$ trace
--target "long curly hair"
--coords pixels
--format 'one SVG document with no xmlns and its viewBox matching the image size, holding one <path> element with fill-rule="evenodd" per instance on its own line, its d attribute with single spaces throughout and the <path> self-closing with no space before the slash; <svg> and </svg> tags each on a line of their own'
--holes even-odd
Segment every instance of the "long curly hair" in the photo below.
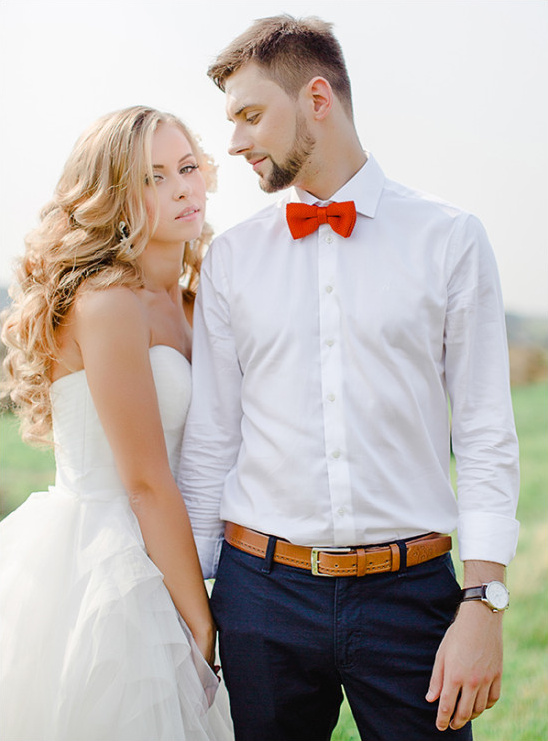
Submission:
<svg viewBox="0 0 548 741">
<path fill-rule="evenodd" d="M 49 441 L 51 429 L 50 374 L 52 361 L 59 357 L 57 330 L 67 315 L 82 284 L 91 289 L 100 290 L 115 285 L 142 288 L 143 281 L 137 260 L 144 250 L 155 227 L 147 217 L 144 193 L 148 184 L 154 187 L 151 152 L 153 134 L 160 123 L 176 125 L 189 141 L 210 192 L 215 186 L 216 167 L 187 127 L 175 116 L 142 106 L 134 106 L 104 116 L 89 128 L 77 142 L 66 164 L 52 199 L 42 210 L 39 226 L 29 233 L 25 241 L 26 250 L 16 269 L 15 281 L 11 289 L 12 304 L 3 317 L 2 339 L 7 348 L 3 392 L 12 398 L 21 419 L 21 433 L 26 442 L 43 443 Z M 188 299 L 192 299 L 197 288 L 201 260 L 212 233 L 206 223 L 200 238 L 185 245 L 180 281 Z"/>
</svg>

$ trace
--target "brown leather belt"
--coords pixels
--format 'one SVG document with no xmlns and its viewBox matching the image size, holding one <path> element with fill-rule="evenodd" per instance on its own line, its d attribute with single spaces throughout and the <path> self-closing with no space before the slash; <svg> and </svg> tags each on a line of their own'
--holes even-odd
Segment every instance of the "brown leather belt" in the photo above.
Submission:
<svg viewBox="0 0 548 741">
<path fill-rule="evenodd" d="M 384 572 L 400 570 L 400 548 L 397 543 L 381 546 L 370 546 L 346 548 L 310 547 L 296 545 L 284 540 L 276 539 L 273 557 L 275 562 L 311 571 L 316 576 L 360 576 Z M 425 562 L 449 552 L 452 546 L 451 536 L 430 533 L 405 541 L 407 562 L 408 567 Z M 225 538 L 227 542 L 238 549 L 261 558 L 265 558 L 269 541 L 269 536 L 227 521 L 225 531 Z"/>
</svg>

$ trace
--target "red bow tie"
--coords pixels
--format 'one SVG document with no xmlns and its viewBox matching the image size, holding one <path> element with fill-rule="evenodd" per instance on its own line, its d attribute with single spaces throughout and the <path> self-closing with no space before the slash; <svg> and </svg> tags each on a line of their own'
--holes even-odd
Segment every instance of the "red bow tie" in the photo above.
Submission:
<svg viewBox="0 0 548 741">
<path fill-rule="evenodd" d="M 331 203 L 326 207 L 310 205 L 299 203 L 291 203 L 286 205 L 286 217 L 290 231 L 294 239 L 299 239 L 312 233 L 322 224 L 328 223 L 333 230 L 345 238 L 350 237 L 356 221 L 356 209 L 353 201 L 338 203 Z"/>
</svg>

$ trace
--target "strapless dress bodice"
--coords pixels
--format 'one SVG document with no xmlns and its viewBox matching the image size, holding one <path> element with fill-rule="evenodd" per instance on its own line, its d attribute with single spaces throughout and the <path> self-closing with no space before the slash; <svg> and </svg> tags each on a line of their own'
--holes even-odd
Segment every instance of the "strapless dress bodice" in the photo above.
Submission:
<svg viewBox="0 0 548 741">
<path fill-rule="evenodd" d="M 51 385 L 51 396 L 56 468 L 55 487 L 72 495 L 97 499 L 106 499 L 126 494 L 117 471 L 113 455 L 93 402 L 84 370 L 62 377 Z M 170 346 L 156 345 L 150 349 L 150 357 L 166 444 L 171 469 L 175 474 L 178 466 L 185 421 L 191 394 L 191 374 L 189 362 L 183 355 Z"/>
</svg>

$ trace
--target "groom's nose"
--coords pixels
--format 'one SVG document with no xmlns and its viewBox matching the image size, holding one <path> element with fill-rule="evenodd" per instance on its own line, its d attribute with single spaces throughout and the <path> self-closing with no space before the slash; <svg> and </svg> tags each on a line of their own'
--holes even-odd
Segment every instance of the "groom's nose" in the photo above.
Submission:
<svg viewBox="0 0 548 741">
<path fill-rule="evenodd" d="M 252 148 L 252 142 L 251 138 L 242 127 L 235 125 L 232 137 L 229 143 L 228 151 L 230 155 L 238 155 L 243 154 L 247 151 Z"/>
</svg>

